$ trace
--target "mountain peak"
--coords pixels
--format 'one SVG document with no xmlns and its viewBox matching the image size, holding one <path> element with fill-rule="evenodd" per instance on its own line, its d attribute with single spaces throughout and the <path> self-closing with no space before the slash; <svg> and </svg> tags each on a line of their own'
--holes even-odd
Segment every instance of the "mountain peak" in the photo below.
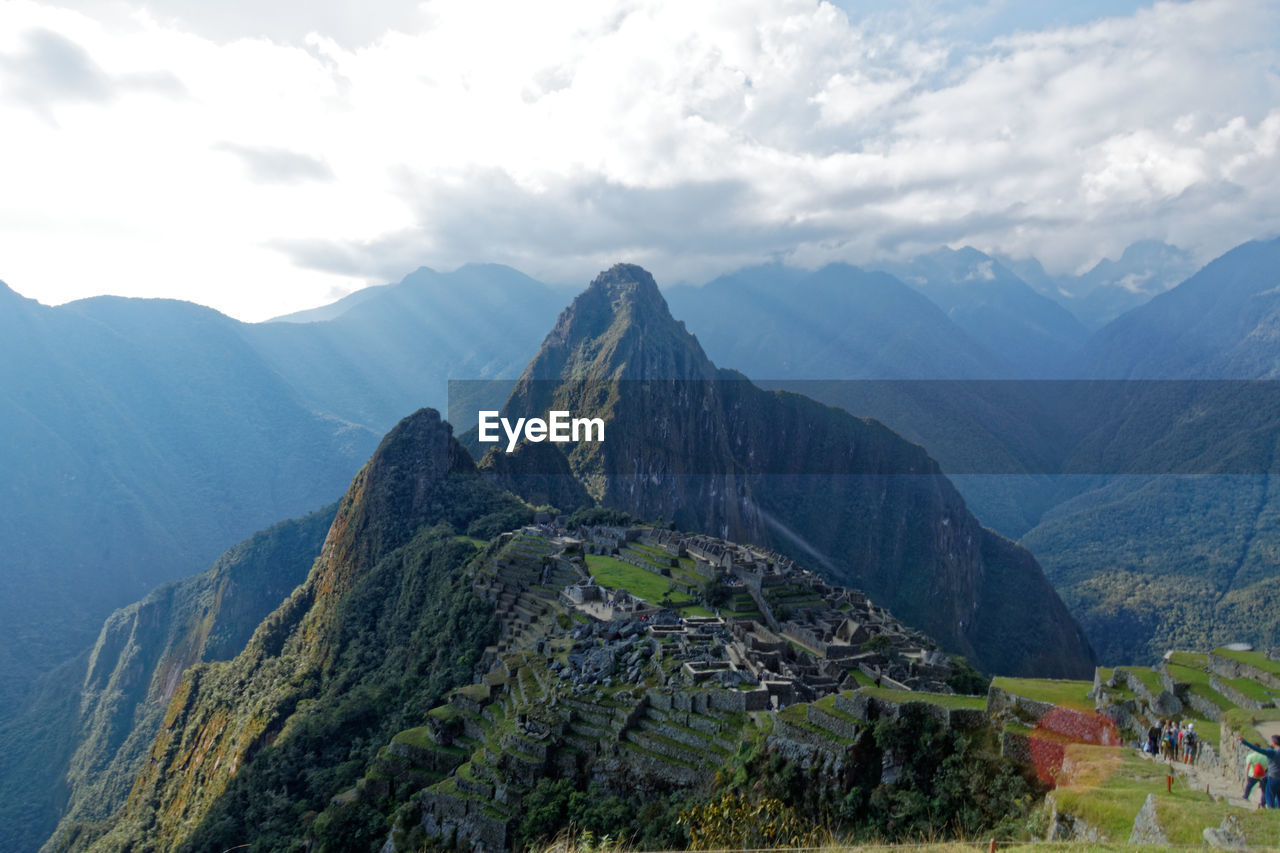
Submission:
<svg viewBox="0 0 1280 853">
<path fill-rule="evenodd" d="M 651 273 L 636 265 L 619 263 L 598 275 L 561 315 L 539 352 L 524 371 L 525 380 L 560 380 L 572 378 L 613 379 L 707 378 L 716 370 L 695 339 L 671 313 Z"/>
<path fill-rule="evenodd" d="M 658 293 L 657 284 L 650 273 L 638 265 L 626 263 L 618 263 L 602 272 L 591 282 L 589 288 L 601 288 L 612 289 L 620 294 L 631 291 L 644 292 L 649 295 Z"/>
<path fill-rule="evenodd" d="M 466 450 L 453 438 L 451 425 L 434 409 L 424 408 L 403 419 L 385 436 L 368 462 L 357 474 L 342 501 L 322 552 L 323 571 L 328 575 L 324 587 L 341 590 L 345 585 L 339 576 L 365 570 L 387 552 L 404 543 L 419 526 L 439 520 L 442 492 L 450 475 L 475 474 L 475 466 Z"/>
<path fill-rule="evenodd" d="M 654 278 L 648 271 L 635 264 L 619 263 L 597 275 L 583 295 L 593 295 L 597 298 L 607 298 L 616 312 L 620 308 L 631 307 L 669 317 L 669 310 Z"/>
</svg>

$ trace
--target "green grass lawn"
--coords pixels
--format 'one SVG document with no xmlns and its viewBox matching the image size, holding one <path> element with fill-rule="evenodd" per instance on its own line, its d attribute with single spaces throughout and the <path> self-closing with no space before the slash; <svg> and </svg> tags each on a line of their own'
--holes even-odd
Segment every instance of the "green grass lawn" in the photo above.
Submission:
<svg viewBox="0 0 1280 853">
<path fill-rule="evenodd" d="M 888 702 L 899 703 L 914 701 L 937 705 L 950 709 L 986 710 L 987 705 L 986 697 L 894 690 L 888 688 L 864 687 L 858 691 L 865 695 Z"/>
<path fill-rule="evenodd" d="M 1188 652 L 1172 652 L 1169 657 L 1169 663 L 1175 664 L 1181 666 L 1202 669 L 1206 669 L 1208 661 L 1206 653 Z"/>
<path fill-rule="evenodd" d="M 1232 709 L 1235 705 L 1210 686 L 1209 680 L 1210 676 L 1201 663 L 1199 667 L 1175 663 L 1171 660 L 1166 666 L 1169 675 L 1177 681 L 1188 683 L 1191 687 L 1192 692 L 1205 698 L 1223 711 Z"/>
<path fill-rule="evenodd" d="M 1080 681 L 997 677 L 992 681 L 992 685 L 1012 694 L 1036 701 L 1040 701 L 1075 710 L 1090 712 L 1095 710 L 1095 701 L 1086 695 L 1093 689 L 1093 683 L 1089 681 Z"/>
<path fill-rule="evenodd" d="M 622 589 L 652 604 L 659 604 L 671 587 L 670 579 L 653 572 L 622 561 L 610 556 L 596 555 L 586 555 L 585 559 L 589 573 L 601 586 L 613 589 Z M 671 591 L 670 596 L 672 603 L 677 607 L 691 605 L 693 600 L 686 593 Z"/>
<path fill-rule="evenodd" d="M 1068 746 L 1068 754 L 1077 770 L 1070 783 L 1055 790 L 1053 796 L 1059 810 L 1067 812 L 1102 831 L 1109 841 L 1125 841 L 1131 833 L 1135 817 L 1144 805 L 1148 794 L 1165 792 L 1165 765 L 1135 757 L 1121 747 Z M 1180 792 L 1176 787 L 1174 796 L 1180 802 L 1213 803 L 1208 794 L 1185 790 L 1185 784 Z M 1222 821 L 1220 815 L 1217 820 L 1207 825 L 1216 825 Z"/>
<path fill-rule="evenodd" d="M 1121 670 L 1138 678 L 1153 695 L 1158 695 L 1164 688 L 1159 674 L 1154 672 L 1149 669 L 1138 667 L 1117 667 L 1117 670 Z"/>
<path fill-rule="evenodd" d="M 1253 700 L 1265 703 L 1273 703 L 1276 697 L 1274 692 L 1260 684 L 1247 678 L 1224 679 L 1221 682 L 1229 685 L 1243 695 Z"/>
<path fill-rule="evenodd" d="M 1134 819 L 1151 793 L 1156 797 L 1157 821 L 1172 844 L 1202 846 L 1204 828 L 1220 826 L 1224 815 L 1231 814 L 1238 819 L 1246 836 L 1253 845 L 1272 847 L 1280 829 L 1280 813 L 1237 808 L 1216 801 L 1202 790 L 1192 790 L 1183 776 L 1175 776 L 1172 793 L 1166 793 L 1165 765 L 1143 759 L 1122 748 L 1087 746 L 1069 746 L 1066 751 L 1075 771 L 1071 779 L 1054 791 L 1053 796 L 1059 808 L 1102 830 L 1110 841 L 1123 843 L 1131 833 Z"/>
<path fill-rule="evenodd" d="M 859 669 L 854 669 L 852 673 L 858 685 L 863 687 L 874 686 L 874 679 L 873 679 Z"/>
<path fill-rule="evenodd" d="M 1280 662 L 1269 660 L 1264 653 L 1257 651 L 1246 652 L 1217 649 L 1212 653 L 1216 656 L 1252 666 L 1264 672 L 1280 677 Z"/>
<path fill-rule="evenodd" d="M 665 563 L 668 563 L 676 557 L 659 547 L 649 545 L 638 542 L 630 542 L 629 547 L 661 560 Z"/>
<path fill-rule="evenodd" d="M 1259 734 L 1254 726 L 1259 722 L 1275 722 L 1280 721 L 1280 709 L 1265 709 L 1261 710 L 1237 708 L 1227 712 L 1224 716 L 1224 721 L 1231 730 L 1241 733 L 1245 738 L 1256 744 L 1265 745 L 1265 739 Z"/>
</svg>

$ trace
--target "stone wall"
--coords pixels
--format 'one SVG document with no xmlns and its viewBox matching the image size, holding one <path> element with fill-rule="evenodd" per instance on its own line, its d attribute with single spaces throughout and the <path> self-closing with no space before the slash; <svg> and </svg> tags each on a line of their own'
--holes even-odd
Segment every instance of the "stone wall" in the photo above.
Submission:
<svg viewBox="0 0 1280 853">
<path fill-rule="evenodd" d="M 987 711 L 992 716 L 997 716 L 1006 711 L 1010 712 L 1019 719 L 1030 724 L 1038 722 L 1057 707 L 1050 703 L 1042 702 L 1015 695 L 993 685 L 989 689 Z"/>
<path fill-rule="evenodd" d="M 1206 698 L 1195 693 L 1189 692 L 1186 696 L 1186 703 L 1200 716 L 1218 723 L 1222 719 L 1223 713 L 1221 709 L 1215 704 Z"/>
<path fill-rule="evenodd" d="M 1212 673 L 1225 678 L 1247 678 L 1274 690 L 1280 691 L 1280 677 L 1251 665 L 1211 653 L 1208 656 L 1208 666 Z"/>
<path fill-rule="evenodd" d="M 1211 687 L 1220 693 L 1229 701 L 1242 708 L 1262 709 L 1275 707 L 1275 702 L 1265 702 L 1246 695 L 1234 687 L 1216 674 L 1211 674 L 1209 679 Z"/>
<path fill-rule="evenodd" d="M 1219 771 L 1229 778 L 1238 779 L 1243 787 L 1247 755 L 1250 751 L 1235 739 L 1236 732 L 1228 727 L 1225 721 L 1220 724 L 1220 745 L 1218 759 Z"/>
<path fill-rule="evenodd" d="M 819 655 L 826 657 L 828 644 L 824 641 L 812 630 L 804 626 L 793 623 L 787 623 L 782 632 L 782 636 L 809 647 Z"/>
<path fill-rule="evenodd" d="M 751 691 L 731 690 L 713 690 L 708 692 L 709 705 L 714 710 L 731 713 L 751 711 L 761 711 L 766 710 L 770 707 L 768 690 L 762 687 Z"/>
<path fill-rule="evenodd" d="M 451 795 L 424 790 L 420 794 L 422 805 L 421 825 L 432 837 L 443 838 L 454 837 L 457 848 L 469 847 L 474 851 L 486 853 L 506 850 L 507 844 L 508 826 L 506 820 L 499 820 L 485 813 L 479 801 L 455 797 Z M 393 842 L 389 842 L 392 851 L 396 849 Z"/>
<path fill-rule="evenodd" d="M 711 712 L 733 713 L 767 710 L 770 706 L 770 693 L 764 686 L 748 691 L 726 689 L 710 689 L 694 691 L 677 690 L 669 691 L 653 688 L 646 692 L 645 701 L 655 709 L 665 712 L 683 712 L 695 715 L 705 715 Z"/>
<path fill-rule="evenodd" d="M 947 728 L 962 731 L 976 730 L 988 724 L 988 710 L 959 708 L 953 709 L 932 702 L 910 698 L 912 694 L 908 691 L 903 692 L 904 698 L 900 701 L 890 701 L 858 691 L 848 696 L 841 694 L 835 698 L 835 708 L 867 722 L 873 721 L 883 716 L 895 718 L 912 711 L 931 717 Z"/>
<path fill-rule="evenodd" d="M 831 714 L 814 704 L 809 704 L 806 709 L 806 719 L 812 723 L 830 731 L 843 738 L 856 739 L 860 733 L 857 725 L 842 717 Z"/>
</svg>

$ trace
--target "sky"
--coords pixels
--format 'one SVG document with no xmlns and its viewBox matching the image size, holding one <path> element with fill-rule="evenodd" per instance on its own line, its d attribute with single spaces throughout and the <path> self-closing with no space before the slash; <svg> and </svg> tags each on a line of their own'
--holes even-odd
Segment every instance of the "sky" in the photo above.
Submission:
<svg viewBox="0 0 1280 853">
<path fill-rule="evenodd" d="M 1167 240 L 1206 261 L 1243 241 L 1280 234 L 1280 5 L 1272 0 L 1053 3 L 1022 0 L 827 3 L 804 0 L 586 0 L 582 2 L 207 0 L 0 1 L 0 281 L 48 305 L 99 294 L 188 299 L 250 322 L 331 301 L 366 285 L 394 281 L 421 265 L 447 271 L 467 262 L 506 263 L 548 283 L 581 288 L 598 271 L 622 260 L 644 264 L 661 283 L 701 282 L 743 266 L 776 259 L 801 266 L 900 259 L 944 245 L 1039 259 L 1051 272 L 1078 273 L 1140 239 Z"/>
</svg>

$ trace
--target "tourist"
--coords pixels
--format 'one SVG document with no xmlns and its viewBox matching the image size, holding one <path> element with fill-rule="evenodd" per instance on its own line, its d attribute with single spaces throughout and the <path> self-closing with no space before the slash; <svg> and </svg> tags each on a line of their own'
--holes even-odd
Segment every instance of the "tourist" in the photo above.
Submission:
<svg viewBox="0 0 1280 853">
<path fill-rule="evenodd" d="M 1263 803 L 1266 808 L 1280 808 L 1280 735 L 1271 735 L 1271 748 L 1261 747 L 1244 740 L 1242 735 L 1236 734 L 1237 738 L 1243 745 L 1266 758 L 1267 762 L 1267 775 L 1264 780 L 1262 793 Z"/>
<path fill-rule="evenodd" d="M 1163 723 L 1162 720 L 1159 726 L 1152 724 L 1147 733 L 1147 742 L 1145 751 L 1152 756 L 1158 755 L 1160 734 Z"/>
<path fill-rule="evenodd" d="M 1199 741 L 1194 729 L 1194 723 L 1189 723 L 1183 737 L 1183 760 L 1187 763 L 1194 763 L 1196 758 Z"/>
<path fill-rule="evenodd" d="M 1266 775 L 1266 757 L 1252 750 L 1246 758 L 1246 778 L 1243 797 L 1247 802 L 1251 792 L 1256 785 L 1265 788 L 1264 780 Z M 1260 800 L 1258 808 L 1265 808 L 1265 797 L 1260 791 Z"/>
</svg>

